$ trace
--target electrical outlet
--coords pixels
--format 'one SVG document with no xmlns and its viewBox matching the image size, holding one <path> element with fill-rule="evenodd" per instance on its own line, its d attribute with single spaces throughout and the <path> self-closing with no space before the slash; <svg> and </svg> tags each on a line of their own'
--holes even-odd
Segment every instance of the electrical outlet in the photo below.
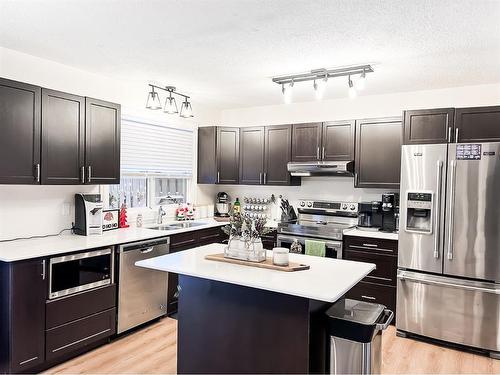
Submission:
<svg viewBox="0 0 500 375">
<path fill-rule="evenodd" d="M 70 216 L 71 208 L 71 204 L 67 202 L 64 202 L 62 206 L 62 215 L 65 216 Z"/>
</svg>

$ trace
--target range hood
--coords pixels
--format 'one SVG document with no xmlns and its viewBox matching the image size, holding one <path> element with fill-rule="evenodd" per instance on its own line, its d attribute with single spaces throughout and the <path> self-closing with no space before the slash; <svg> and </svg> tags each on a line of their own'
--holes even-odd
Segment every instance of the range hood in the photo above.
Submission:
<svg viewBox="0 0 500 375">
<path fill-rule="evenodd" d="M 322 161 L 300 162 L 290 162 L 287 164 L 287 168 L 291 176 L 298 176 L 302 177 L 315 176 L 354 176 L 354 161 L 350 160 L 348 161 Z"/>
</svg>

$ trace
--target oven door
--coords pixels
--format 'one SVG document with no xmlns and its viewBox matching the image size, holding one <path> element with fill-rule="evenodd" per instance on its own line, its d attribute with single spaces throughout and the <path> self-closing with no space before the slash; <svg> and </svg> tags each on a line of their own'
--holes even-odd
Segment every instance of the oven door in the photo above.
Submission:
<svg viewBox="0 0 500 375">
<path fill-rule="evenodd" d="M 342 259 L 342 242 L 338 241 L 331 241 L 309 237 L 289 235 L 278 234 L 277 239 L 277 246 L 280 247 L 290 248 L 294 241 L 296 241 L 301 244 L 302 248 L 302 254 L 306 253 L 305 252 L 305 240 L 311 240 L 324 242 L 326 246 L 326 257 Z"/>
<path fill-rule="evenodd" d="M 50 277 L 49 280 L 49 300 L 63 296 L 106 285 L 113 283 L 113 278 L 114 258 L 111 248 L 107 248 L 94 251 L 63 256 L 50 259 L 49 266 Z"/>
</svg>

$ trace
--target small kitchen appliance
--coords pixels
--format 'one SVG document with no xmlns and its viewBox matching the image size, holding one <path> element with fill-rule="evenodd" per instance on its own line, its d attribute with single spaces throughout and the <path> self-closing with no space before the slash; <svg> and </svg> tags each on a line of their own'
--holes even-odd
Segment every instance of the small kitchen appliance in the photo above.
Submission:
<svg viewBox="0 0 500 375">
<path fill-rule="evenodd" d="M 394 232 L 397 230 L 396 223 L 396 212 L 399 212 L 399 193 L 383 193 L 382 196 L 382 222 L 381 231 L 386 232 Z"/>
<path fill-rule="evenodd" d="M 230 199 L 228 194 L 224 192 L 220 192 L 217 194 L 216 205 L 216 216 L 223 217 L 227 217 L 229 216 L 230 208 Z"/>
<path fill-rule="evenodd" d="M 75 194 L 75 220 L 74 233 L 81 235 L 102 235 L 103 231 L 102 224 L 103 226 L 103 204 L 100 194 Z"/>
<path fill-rule="evenodd" d="M 357 228 L 362 230 L 377 231 L 382 227 L 382 212 L 381 208 L 382 204 L 380 201 L 374 201 L 370 202 L 362 202 L 358 204 L 359 211 L 358 216 L 358 221 Z"/>
</svg>

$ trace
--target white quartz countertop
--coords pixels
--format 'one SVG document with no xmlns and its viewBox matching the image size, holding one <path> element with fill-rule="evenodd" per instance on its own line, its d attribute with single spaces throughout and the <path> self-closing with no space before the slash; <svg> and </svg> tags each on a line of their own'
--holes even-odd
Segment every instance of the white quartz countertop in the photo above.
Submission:
<svg viewBox="0 0 500 375">
<path fill-rule="evenodd" d="M 31 239 L 19 240 L 8 242 L 0 242 L 0 261 L 10 262 L 48 256 L 109 246 L 169 236 L 180 233 L 198 230 L 225 225 L 225 223 L 218 222 L 211 218 L 203 219 L 192 221 L 204 224 L 190 228 L 186 228 L 164 231 L 160 230 L 148 229 L 147 227 L 139 228 L 134 227 L 118 229 L 105 232 L 100 236 L 83 236 L 72 234 L 63 234 L 58 236 L 36 239 Z M 161 225 L 166 225 L 174 222 L 165 222 Z"/>
<path fill-rule="evenodd" d="M 348 236 L 366 237 L 370 238 L 385 239 L 398 241 L 398 234 L 396 233 L 390 233 L 378 231 L 371 231 L 361 230 L 356 228 L 352 228 L 343 231 L 343 235 Z"/>
<path fill-rule="evenodd" d="M 294 272 L 288 272 L 220 262 L 204 259 L 205 255 L 223 253 L 225 244 L 211 244 L 137 262 L 137 266 L 218 281 L 260 289 L 327 302 L 335 302 L 375 268 L 375 264 L 295 254 L 290 254 L 290 261 L 309 265 L 311 269 Z M 268 251 L 268 256 L 272 256 L 272 252 Z"/>
</svg>

